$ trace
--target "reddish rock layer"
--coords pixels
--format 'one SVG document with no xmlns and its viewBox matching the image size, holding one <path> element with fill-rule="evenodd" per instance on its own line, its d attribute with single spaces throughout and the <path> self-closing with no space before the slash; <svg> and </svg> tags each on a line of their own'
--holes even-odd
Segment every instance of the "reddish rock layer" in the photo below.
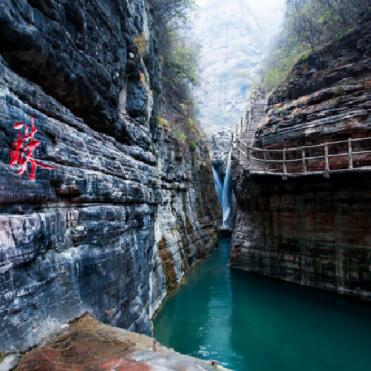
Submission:
<svg viewBox="0 0 371 371">
<path fill-rule="evenodd" d="M 107 371 L 111 370 L 122 371 L 147 371 L 159 369 L 164 370 L 212 370 L 224 368 L 212 367 L 209 363 L 179 354 L 156 343 L 150 338 L 123 330 L 105 325 L 87 315 L 73 323 L 66 329 L 43 345 L 28 352 L 21 359 L 16 369 L 18 371 L 45 371 L 49 370 L 58 371 L 94 371 Z"/>
</svg>

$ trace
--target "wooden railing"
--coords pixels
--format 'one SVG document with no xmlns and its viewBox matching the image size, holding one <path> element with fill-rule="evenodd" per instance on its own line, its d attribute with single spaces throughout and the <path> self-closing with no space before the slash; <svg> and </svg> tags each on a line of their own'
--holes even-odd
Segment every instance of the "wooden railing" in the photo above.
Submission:
<svg viewBox="0 0 371 371">
<path fill-rule="evenodd" d="M 285 179 L 289 176 L 298 176 L 312 174 L 322 174 L 327 177 L 333 172 L 348 171 L 356 169 L 371 169 L 371 137 L 363 138 L 350 138 L 347 140 L 322 143 L 323 144 L 290 148 L 274 149 L 266 149 L 253 147 L 239 138 L 236 139 L 238 155 L 240 159 L 244 156 L 246 166 L 251 173 L 280 175 Z"/>
<path fill-rule="evenodd" d="M 246 120 L 243 119 L 245 118 L 240 118 L 237 123 L 236 123 L 234 132 L 233 134 L 234 138 L 240 138 L 247 129 L 247 124 Z"/>
</svg>

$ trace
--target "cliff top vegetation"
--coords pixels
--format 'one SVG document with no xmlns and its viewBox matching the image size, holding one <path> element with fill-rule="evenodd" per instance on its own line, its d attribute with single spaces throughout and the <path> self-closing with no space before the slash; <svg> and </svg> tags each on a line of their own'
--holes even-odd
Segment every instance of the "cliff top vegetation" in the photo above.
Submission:
<svg viewBox="0 0 371 371">
<path fill-rule="evenodd" d="M 195 111 L 192 93 L 192 87 L 198 84 L 199 80 L 198 67 L 198 53 L 199 49 L 196 43 L 190 39 L 185 31 L 188 19 L 188 15 L 194 4 L 194 0 L 151 0 L 155 20 L 158 27 L 159 52 L 161 57 L 162 79 L 162 90 L 160 99 L 159 116 L 158 124 L 168 129 L 172 132 L 181 144 L 188 144 L 191 150 L 202 134 L 195 120 Z"/>
<path fill-rule="evenodd" d="M 276 88 L 284 82 L 292 68 L 301 58 L 331 42 L 339 39 L 361 23 L 362 17 L 371 10 L 371 5 L 369 0 L 287 0 L 286 13 L 282 30 L 274 42 L 270 52 L 264 63 L 261 83 L 264 90 L 270 91 Z"/>
</svg>

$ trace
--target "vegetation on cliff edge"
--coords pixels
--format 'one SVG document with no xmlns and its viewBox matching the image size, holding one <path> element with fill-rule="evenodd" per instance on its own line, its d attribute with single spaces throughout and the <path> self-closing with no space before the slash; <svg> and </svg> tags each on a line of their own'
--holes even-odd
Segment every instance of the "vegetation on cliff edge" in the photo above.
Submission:
<svg viewBox="0 0 371 371">
<path fill-rule="evenodd" d="M 198 54 L 199 48 L 187 35 L 185 31 L 187 23 L 187 16 L 194 5 L 193 0 L 151 0 L 155 20 L 158 27 L 159 51 L 161 57 L 162 77 L 162 93 L 160 98 L 160 102 L 158 122 L 159 126 L 163 127 L 171 131 L 177 139 L 183 145 L 187 145 L 192 152 L 202 133 L 195 119 L 195 109 L 192 94 L 192 87 L 198 84 L 199 80 L 198 69 Z"/>
<path fill-rule="evenodd" d="M 298 61 L 309 53 L 327 44 L 340 38 L 345 34 L 360 24 L 363 16 L 366 12 L 370 12 L 371 6 L 369 0 L 286 0 L 287 5 L 285 18 L 282 30 L 276 39 L 269 55 L 264 64 L 262 78 L 262 85 L 265 91 L 270 91 L 274 89 L 284 82 L 288 74 L 292 68 Z"/>
</svg>

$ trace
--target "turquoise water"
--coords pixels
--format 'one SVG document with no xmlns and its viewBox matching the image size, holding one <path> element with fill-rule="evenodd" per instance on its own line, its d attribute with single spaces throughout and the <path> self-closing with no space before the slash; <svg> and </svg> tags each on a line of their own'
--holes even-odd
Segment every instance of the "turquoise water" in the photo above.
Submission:
<svg viewBox="0 0 371 371">
<path fill-rule="evenodd" d="M 268 279 L 229 269 L 228 262 L 230 241 L 226 239 L 219 242 L 219 247 L 214 254 L 192 272 L 184 285 L 168 300 L 155 321 L 155 337 L 162 343 L 183 353 L 207 359 L 213 359 L 234 370 L 253 371 L 366 371 L 371 370 L 371 307 L 363 303 L 354 302 L 336 295 Z"/>
</svg>

